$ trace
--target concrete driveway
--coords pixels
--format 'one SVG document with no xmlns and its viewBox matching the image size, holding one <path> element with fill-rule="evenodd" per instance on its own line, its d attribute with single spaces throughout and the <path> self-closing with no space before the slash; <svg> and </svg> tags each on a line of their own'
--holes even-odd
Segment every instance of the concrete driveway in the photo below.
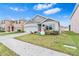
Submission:
<svg viewBox="0 0 79 59">
<path fill-rule="evenodd" d="M 42 47 L 38 46 L 28 43 L 24 42 L 14 39 L 14 37 L 26 34 L 27 33 L 24 33 L 20 34 L 13 34 L 4 36 L 0 36 L 0 42 L 1 42 L 10 49 L 17 53 L 18 55 L 23 56 L 69 56 L 69 55 L 59 52 L 52 50 Z"/>
</svg>

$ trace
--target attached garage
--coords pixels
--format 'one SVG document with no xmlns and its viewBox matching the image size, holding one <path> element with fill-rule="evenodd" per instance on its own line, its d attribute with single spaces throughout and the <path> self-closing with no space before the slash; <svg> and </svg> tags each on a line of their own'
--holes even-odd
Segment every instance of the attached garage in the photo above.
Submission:
<svg viewBox="0 0 79 59">
<path fill-rule="evenodd" d="M 24 27 L 24 31 L 28 33 L 38 31 L 38 27 L 37 24 L 26 24 Z"/>
</svg>

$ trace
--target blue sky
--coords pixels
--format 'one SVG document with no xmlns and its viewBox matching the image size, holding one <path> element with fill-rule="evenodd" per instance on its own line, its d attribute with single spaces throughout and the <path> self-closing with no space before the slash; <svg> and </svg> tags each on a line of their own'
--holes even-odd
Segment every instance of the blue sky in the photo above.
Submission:
<svg viewBox="0 0 79 59">
<path fill-rule="evenodd" d="M 71 14 L 74 8 L 75 4 L 76 3 L 3 3 L 1 4 L 0 2 L 0 19 L 10 18 L 15 19 L 24 18 L 28 20 L 30 19 L 37 14 L 50 18 L 51 18 L 60 22 L 62 24 L 60 25 L 68 26 L 70 22 L 69 17 Z"/>
</svg>

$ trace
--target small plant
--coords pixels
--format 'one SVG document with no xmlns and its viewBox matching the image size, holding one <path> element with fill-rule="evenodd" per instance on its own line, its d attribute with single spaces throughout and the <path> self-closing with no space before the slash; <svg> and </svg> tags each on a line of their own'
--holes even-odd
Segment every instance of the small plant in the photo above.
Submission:
<svg viewBox="0 0 79 59">
<path fill-rule="evenodd" d="M 32 32 L 30 32 L 30 34 L 35 34 Z"/>
<path fill-rule="evenodd" d="M 59 33 L 59 31 L 53 31 L 52 35 L 53 34 L 54 35 L 58 35 Z"/>
<path fill-rule="evenodd" d="M 47 30 L 46 29 L 45 34 L 50 35 L 58 35 L 59 33 L 59 31 Z"/>
<path fill-rule="evenodd" d="M 35 31 L 34 34 L 35 32 L 35 34 L 39 32 Z"/>
<path fill-rule="evenodd" d="M 0 32 L 6 32 L 4 30 L 0 30 Z"/>
<path fill-rule="evenodd" d="M 46 29 L 45 34 L 50 35 L 54 32 L 51 30 L 47 30 Z"/>
<path fill-rule="evenodd" d="M 23 31 L 19 29 L 18 28 L 17 32 L 25 32 Z"/>
</svg>

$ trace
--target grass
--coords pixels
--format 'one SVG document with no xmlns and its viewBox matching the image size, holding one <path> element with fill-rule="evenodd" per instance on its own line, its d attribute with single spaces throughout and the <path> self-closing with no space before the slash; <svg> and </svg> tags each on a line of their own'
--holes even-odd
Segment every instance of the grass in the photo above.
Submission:
<svg viewBox="0 0 79 59">
<path fill-rule="evenodd" d="M 75 44 L 78 49 L 79 49 L 79 34 L 77 34 L 73 32 L 64 32 L 69 35 L 72 40 Z"/>
<path fill-rule="evenodd" d="M 17 54 L 16 53 L 12 51 L 1 43 L 0 44 L 0 56 L 16 56 Z"/>
<path fill-rule="evenodd" d="M 32 34 L 25 35 L 17 37 L 15 38 L 18 40 L 19 40 L 33 44 L 41 46 L 54 50 L 58 51 L 72 55 L 77 56 L 79 56 L 79 35 L 75 34 L 77 33 L 69 32 L 65 32 L 59 35 L 44 35 L 44 36 Z M 77 47 L 77 49 L 75 49 L 64 47 L 64 45 L 68 45 Z"/>
</svg>

